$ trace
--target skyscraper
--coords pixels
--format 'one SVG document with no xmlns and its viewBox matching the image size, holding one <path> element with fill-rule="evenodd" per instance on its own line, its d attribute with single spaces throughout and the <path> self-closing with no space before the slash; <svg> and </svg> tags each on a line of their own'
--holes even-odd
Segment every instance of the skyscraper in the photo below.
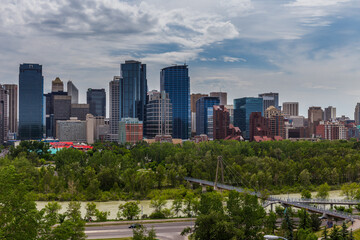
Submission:
<svg viewBox="0 0 360 240">
<path fill-rule="evenodd" d="M 188 66 L 184 64 L 185 65 L 178 65 L 167 67 L 162 69 L 160 75 L 160 87 L 161 91 L 168 93 L 172 104 L 172 110 L 173 138 L 189 139 L 191 132 L 191 124 L 190 101 L 190 79 L 188 71 Z"/>
<path fill-rule="evenodd" d="M 109 105 L 110 109 L 109 113 L 110 127 L 110 141 L 118 141 L 118 135 L 120 116 L 120 79 L 122 79 L 118 76 L 114 76 L 113 80 L 109 82 Z"/>
<path fill-rule="evenodd" d="M 196 133 L 196 104 L 197 100 L 201 98 L 202 97 L 207 97 L 208 95 L 209 94 L 194 93 L 196 94 L 191 94 L 190 98 L 191 112 L 191 133 Z"/>
<path fill-rule="evenodd" d="M 56 79 L 52 81 L 52 92 L 64 92 L 64 86 L 63 81 L 60 81 L 62 80 L 58 77 L 56 77 Z"/>
<path fill-rule="evenodd" d="M 360 103 L 357 103 L 356 107 L 355 108 L 354 117 L 356 125 L 360 125 Z"/>
<path fill-rule="evenodd" d="M 42 75 L 42 65 L 36 64 L 21 64 L 19 68 L 19 139 L 21 140 L 42 139 L 44 132 L 44 98 L 43 93 L 44 83 L 44 79 Z"/>
<path fill-rule="evenodd" d="M 72 81 L 69 80 L 67 83 L 67 90 L 68 96 L 71 96 L 71 103 L 74 104 L 78 104 L 78 90 L 75 85 L 74 85 Z"/>
<path fill-rule="evenodd" d="M 163 92 L 152 91 L 149 95 L 149 101 L 146 107 L 146 130 L 145 130 L 147 138 L 153 138 L 157 135 L 172 135 L 172 106 L 171 102 L 167 93 Z"/>
<path fill-rule="evenodd" d="M 245 98 L 234 99 L 234 125 L 235 127 L 239 127 L 242 132 L 245 139 L 249 139 L 250 135 L 249 133 L 250 127 L 250 116 L 252 112 L 259 112 L 263 115 L 263 100 L 260 96 L 259 98 L 253 97 L 243 97 Z"/>
<path fill-rule="evenodd" d="M 310 107 L 308 111 L 308 122 L 309 132 L 308 136 L 310 137 L 314 137 L 316 133 L 316 126 L 319 125 L 320 121 L 324 120 L 323 119 L 323 109 L 322 111 L 321 107 Z"/>
<path fill-rule="evenodd" d="M 120 89 L 119 93 L 120 97 L 120 118 L 137 118 L 141 121 L 145 121 L 145 109 L 147 93 L 148 87 L 147 88 L 146 68 L 146 64 L 141 64 L 141 62 L 130 60 L 121 65 Z"/>
<path fill-rule="evenodd" d="M 213 107 L 213 139 L 225 139 L 228 135 L 228 131 L 230 123 L 230 117 L 229 112 L 225 106 L 223 105 L 216 105 L 214 106 Z"/>
<path fill-rule="evenodd" d="M 220 105 L 227 105 L 227 92 L 210 92 L 210 97 L 218 97 L 220 101 Z"/>
<path fill-rule="evenodd" d="M 95 89 L 89 88 L 87 92 L 87 104 L 89 104 L 90 108 L 90 113 L 95 116 L 101 116 L 106 117 L 106 96 L 105 89 Z"/>
<path fill-rule="evenodd" d="M 331 106 L 330 106 L 324 109 L 324 120 L 326 121 L 330 121 L 332 119 L 336 119 L 336 108 Z"/>
<path fill-rule="evenodd" d="M 0 85 L 0 145 L 5 144 L 3 143 L 7 140 L 8 124 L 8 108 L 9 96 L 7 91 L 3 85 Z"/>
<path fill-rule="evenodd" d="M 8 93 L 9 97 L 8 108 L 9 106 L 9 118 L 8 120 L 9 124 L 8 128 L 9 132 L 14 133 L 16 134 L 18 130 L 17 116 L 18 108 L 18 86 L 15 84 L 4 84 L 5 88 Z"/>
<path fill-rule="evenodd" d="M 299 114 L 299 103 L 297 102 L 284 102 L 283 105 L 283 114 L 286 116 L 298 116 Z"/>
<path fill-rule="evenodd" d="M 265 93 L 257 95 L 263 99 L 263 109 L 262 113 L 264 113 L 267 108 L 271 106 L 273 106 L 278 109 L 280 109 L 279 104 L 279 95 L 278 93 L 274 93 L 270 92 L 271 93 Z"/>
<path fill-rule="evenodd" d="M 197 118 L 196 123 L 197 124 L 196 129 L 196 134 L 198 135 L 203 134 L 207 134 L 209 138 L 213 139 L 213 106 L 215 105 L 219 105 L 220 101 L 218 97 L 201 97 L 196 103 L 196 111 L 197 109 L 196 118 Z"/>
</svg>

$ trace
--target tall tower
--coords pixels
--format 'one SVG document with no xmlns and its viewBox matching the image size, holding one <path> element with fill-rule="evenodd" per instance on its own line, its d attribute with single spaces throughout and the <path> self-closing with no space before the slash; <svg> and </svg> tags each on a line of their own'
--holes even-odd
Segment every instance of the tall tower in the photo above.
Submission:
<svg viewBox="0 0 360 240">
<path fill-rule="evenodd" d="M 355 108 L 354 117 L 356 125 L 360 125 L 360 103 L 357 103 L 356 107 Z"/>
<path fill-rule="evenodd" d="M 7 140 L 8 124 L 8 104 L 9 96 L 7 91 L 3 85 L 0 85 L 0 145 L 1 145 Z"/>
<path fill-rule="evenodd" d="M 18 129 L 17 117 L 18 109 L 18 86 L 15 84 L 5 84 L 4 86 L 7 92 L 8 92 L 9 98 L 8 106 L 9 108 L 9 124 L 8 128 L 9 132 L 13 133 L 17 133 Z"/>
<path fill-rule="evenodd" d="M 312 106 L 314 107 L 309 107 L 308 112 L 308 119 L 309 133 L 309 137 L 313 137 L 315 135 L 316 131 L 316 126 L 319 125 L 320 121 L 323 120 L 323 109 L 322 111 L 321 107 L 316 107 Z"/>
<path fill-rule="evenodd" d="M 78 91 L 77 87 L 73 84 L 73 82 L 69 80 L 67 83 L 67 90 L 68 96 L 71 96 L 71 104 L 78 104 L 78 99 L 79 99 L 78 95 Z"/>
<path fill-rule="evenodd" d="M 109 82 L 109 105 L 110 109 L 109 113 L 110 129 L 110 140 L 113 141 L 118 141 L 118 134 L 120 118 L 120 109 L 119 111 L 120 105 L 120 82 L 121 78 L 118 76 L 114 76 L 113 80 Z"/>
<path fill-rule="evenodd" d="M 299 103 L 297 102 L 284 102 L 283 105 L 283 114 L 286 116 L 298 116 L 299 114 Z"/>
<path fill-rule="evenodd" d="M 87 104 L 89 104 L 90 108 L 90 114 L 92 114 L 94 116 L 101 116 L 106 117 L 106 94 L 105 89 L 95 89 L 89 88 L 87 92 Z"/>
<path fill-rule="evenodd" d="M 52 92 L 64 92 L 64 87 L 63 80 L 62 82 L 58 76 L 56 79 L 52 81 Z"/>
<path fill-rule="evenodd" d="M 197 109 L 196 118 L 197 118 L 196 123 L 197 124 L 196 129 L 196 134 L 198 135 L 203 134 L 207 134 L 210 139 L 213 139 L 213 106 L 215 105 L 219 105 L 220 101 L 218 97 L 201 97 L 196 103 L 196 111 Z"/>
<path fill-rule="evenodd" d="M 121 69 L 120 90 L 120 118 L 137 118 L 141 121 L 145 121 L 145 108 L 147 95 L 147 91 L 146 64 L 142 64 L 138 61 L 130 60 L 121 65 Z"/>
<path fill-rule="evenodd" d="M 273 106 L 278 109 L 280 109 L 279 104 L 279 95 L 278 93 L 274 93 L 270 92 L 271 93 L 265 93 L 257 95 L 262 98 L 263 98 L 263 112 L 262 110 L 263 114 L 267 108 L 271 106 Z"/>
<path fill-rule="evenodd" d="M 188 139 L 191 135 L 190 95 L 190 79 L 188 71 L 188 67 L 185 63 L 184 65 L 178 65 L 167 67 L 162 69 L 160 75 L 160 86 L 161 92 L 164 91 L 169 94 L 169 97 L 171 101 L 173 110 L 172 113 L 173 117 L 172 121 L 173 127 L 173 138 Z"/>
<path fill-rule="evenodd" d="M 45 122 L 44 113 L 44 98 L 43 94 L 44 84 L 44 79 L 42 75 L 42 65 L 36 64 L 21 64 L 19 68 L 19 139 L 24 140 L 41 139 L 44 135 L 44 120 Z"/>
<path fill-rule="evenodd" d="M 209 94 L 194 93 L 196 94 L 191 94 L 190 98 L 191 112 L 191 132 L 192 134 L 196 134 L 196 104 L 197 100 L 203 97 L 207 97 L 208 95 Z"/>
<path fill-rule="evenodd" d="M 331 106 L 330 106 L 324 109 L 324 120 L 326 121 L 330 121 L 332 119 L 336 119 L 336 108 Z"/>
</svg>

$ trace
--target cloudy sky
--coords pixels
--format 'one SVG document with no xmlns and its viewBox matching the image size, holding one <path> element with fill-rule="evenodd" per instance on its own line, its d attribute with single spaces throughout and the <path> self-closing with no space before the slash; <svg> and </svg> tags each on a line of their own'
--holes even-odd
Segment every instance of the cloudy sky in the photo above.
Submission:
<svg viewBox="0 0 360 240">
<path fill-rule="evenodd" d="M 187 63 L 190 69 L 191 91 L 205 93 L 222 90 L 228 92 L 230 102 L 235 98 L 254 96 L 263 92 L 279 92 L 281 101 L 300 101 L 300 112 L 306 115 L 308 106 L 336 106 L 338 115 L 346 115 L 352 118 L 356 102 L 360 102 L 360 0 L 178 0 L 130 0 L 126 1 L 110 0 L 1 0 L 0 11 L 0 83 L 18 83 L 18 67 L 20 63 L 29 62 L 42 64 L 45 80 L 45 92 L 50 90 L 51 80 L 58 76 L 65 81 L 71 79 L 80 90 L 81 101 L 85 102 L 85 92 L 88 87 L 108 89 L 108 83 L 114 76 L 120 74 L 119 65 L 126 60 L 132 59 L 139 60 L 148 65 L 148 82 L 150 90 L 159 88 L 159 75 L 160 69 L 169 65 Z"/>
</svg>

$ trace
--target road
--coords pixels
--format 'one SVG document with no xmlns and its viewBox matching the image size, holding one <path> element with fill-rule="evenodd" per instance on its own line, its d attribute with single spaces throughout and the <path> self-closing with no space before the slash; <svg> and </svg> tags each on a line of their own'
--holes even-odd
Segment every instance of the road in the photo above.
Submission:
<svg viewBox="0 0 360 240">
<path fill-rule="evenodd" d="M 143 225 L 149 229 L 154 227 L 158 239 L 165 240 L 183 240 L 188 239 L 180 235 L 184 228 L 193 226 L 195 222 L 168 222 L 166 223 L 155 223 L 145 224 Z M 102 226 L 86 227 L 85 232 L 87 239 L 96 239 L 115 238 L 128 237 L 132 237 L 132 229 L 129 229 L 130 224 L 128 225 L 116 225 Z"/>
</svg>

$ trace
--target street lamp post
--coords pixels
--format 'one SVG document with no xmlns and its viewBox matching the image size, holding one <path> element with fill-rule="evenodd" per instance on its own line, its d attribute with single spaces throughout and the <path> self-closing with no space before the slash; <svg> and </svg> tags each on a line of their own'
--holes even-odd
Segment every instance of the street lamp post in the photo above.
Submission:
<svg viewBox="0 0 360 240">
<path fill-rule="evenodd" d="M 271 235 L 265 235 L 264 238 L 268 240 L 272 240 L 281 239 L 286 240 L 288 239 L 279 236 Z"/>
</svg>

